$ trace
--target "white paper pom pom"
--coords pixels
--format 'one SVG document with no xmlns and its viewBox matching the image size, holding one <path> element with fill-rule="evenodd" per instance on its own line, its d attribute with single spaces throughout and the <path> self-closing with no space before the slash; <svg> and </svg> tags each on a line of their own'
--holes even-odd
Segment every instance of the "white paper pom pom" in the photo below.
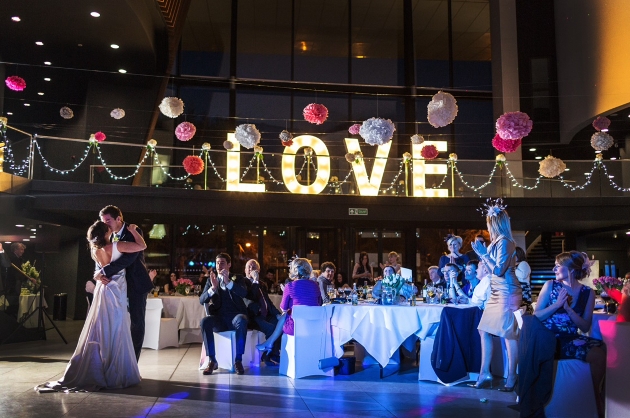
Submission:
<svg viewBox="0 0 630 418">
<path fill-rule="evenodd" d="M 72 119 L 74 116 L 73 110 L 66 106 L 65 106 L 60 109 L 60 116 L 65 119 Z"/>
<path fill-rule="evenodd" d="M 613 137 L 607 133 L 603 132 L 597 132 L 592 135 L 591 140 L 591 145 L 595 150 L 600 151 L 604 151 L 609 149 L 613 145 L 614 141 Z"/>
<path fill-rule="evenodd" d="M 227 141 L 227 140 L 223 142 L 223 145 L 226 150 L 228 150 L 228 151 L 233 149 L 234 145 L 231 141 Z"/>
<path fill-rule="evenodd" d="M 425 140 L 423 136 L 418 134 L 414 134 L 411 138 L 412 145 L 413 144 L 422 144 Z"/>
<path fill-rule="evenodd" d="M 286 142 L 291 140 L 293 139 L 293 135 L 288 131 L 287 130 L 283 130 L 279 135 L 279 137 L 282 142 Z"/>
<path fill-rule="evenodd" d="M 373 146 L 376 145 L 383 145 L 391 140 L 396 129 L 392 121 L 388 119 L 376 118 L 371 118 L 363 122 L 359 132 L 360 136 L 369 144 Z"/>
<path fill-rule="evenodd" d="M 547 156 L 544 160 L 540 161 L 539 169 L 539 173 L 543 176 L 548 178 L 552 178 L 557 176 L 563 173 L 566 169 L 566 165 L 561 159 L 551 156 Z"/>
<path fill-rule="evenodd" d="M 116 108 L 111 111 L 110 114 L 111 117 L 118 120 L 123 118 L 125 116 L 125 112 L 124 110 L 120 108 Z"/>
<path fill-rule="evenodd" d="M 458 108 L 456 100 L 451 94 L 439 91 L 432 99 L 427 108 L 428 110 L 428 121 L 433 127 L 437 128 L 446 126 L 453 122 L 458 112 Z"/>
<path fill-rule="evenodd" d="M 236 128 L 235 133 L 235 137 L 239 144 L 245 148 L 249 149 L 253 148 L 256 144 L 258 144 L 261 138 L 261 135 L 254 124 L 241 124 Z"/>
<path fill-rule="evenodd" d="M 182 100 L 176 97 L 165 97 L 162 101 L 159 106 L 160 111 L 166 116 L 171 118 L 175 118 L 182 114 L 184 110 L 184 104 Z"/>
</svg>

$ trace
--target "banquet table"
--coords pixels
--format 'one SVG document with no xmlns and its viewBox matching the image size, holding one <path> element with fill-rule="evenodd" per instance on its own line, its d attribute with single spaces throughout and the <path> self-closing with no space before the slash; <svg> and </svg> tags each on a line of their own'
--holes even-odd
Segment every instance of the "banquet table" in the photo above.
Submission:
<svg viewBox="0 0 630 418">
<path fill-rule="evenodd" d="M 202 343 L 200 324 L 201 319 L 205 317 L 205 312 L 204 308 L 199 302 L 199 298 L 195 296 L 159 296 L 163 303 L 163 315 L 167 318 L 174 318 L 177 320 L 179 332 L 179 344 L 196 343 Z"/>
<path fill-rule="evenodd" d="M 39 295 L 30 294 L 28 295 L 20 295 L 19 301 L 18 314 L 18 320 L 21 321 L 32 312 L 37 308 L 38 304 Z M 38 324 L 38 315 L 32 315 L 24 324 L 24 328 L 36 328 Z M 47 304 L 44 298 L 43 303 L 43 307 L 47 309 Z"/>
</svg>

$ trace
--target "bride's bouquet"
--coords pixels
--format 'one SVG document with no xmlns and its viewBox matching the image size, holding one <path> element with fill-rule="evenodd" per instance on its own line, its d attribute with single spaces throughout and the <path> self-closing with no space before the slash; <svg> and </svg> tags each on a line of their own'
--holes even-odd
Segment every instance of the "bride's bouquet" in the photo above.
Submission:
<svg viewBox="0 0 630 418">
<path fill-rule="evenodd" d="M 27 276 L 35 281 L 29 280 L 26 282 L 24 287 L 28 289 L 31 293 L 36 293 L 41 285 L 40 274 L 35 268 L 34 263 L 32 266 L 29 260 L 21 265 L 21 271 Z"/>
</svg>

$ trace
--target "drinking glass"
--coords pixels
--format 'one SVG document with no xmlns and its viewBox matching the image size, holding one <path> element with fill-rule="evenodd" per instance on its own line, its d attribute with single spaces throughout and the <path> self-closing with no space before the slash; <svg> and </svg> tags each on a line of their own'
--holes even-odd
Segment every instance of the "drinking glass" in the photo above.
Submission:
<svg viewBox="0 0 630 418">
<path fill-rule="evenodd" d="M 435 287 L 432 285 L 428 285 L 427 288 L 427 296 L 428 300 L 426 302 L 430 304 L 435 303 Z"/>
<path fill-rule="evenodd" d="M 186 286 L 185 288 L 185 292 L 187 296 L 190 294 L 191 287 L 190 286 Z"/>
<path fill-rule="evenodd" d="M 201 285 L 195 285 L 195 295 L 199 296 L 201 292 Z"/>
<path fill-rule="evenodd" d="M 351 302 L 350 297 L 352 290 L 347 288 L 343 290 L 348 303 Z"/>
<path fill-rule="evenodd" d="M 153 289 L 153 295 L 154 297 L 158 297 L 160 288 L 161 287 L 157 286 Z"/>
<path fill-rule="evenodd" d="M 442 294 L 443 296 L 443 288 L 441 287 L 437 287 L 435 291 L 437 298 L 437 303 L 439 304 L 443 303 Z"/>
<path fill-rule="evenodd" d="M 327 288 L 327 293 L 330 300 L 334 299 L 336 295 L 335 289 L 333 285 L 328 285 Z"/>
</svg>

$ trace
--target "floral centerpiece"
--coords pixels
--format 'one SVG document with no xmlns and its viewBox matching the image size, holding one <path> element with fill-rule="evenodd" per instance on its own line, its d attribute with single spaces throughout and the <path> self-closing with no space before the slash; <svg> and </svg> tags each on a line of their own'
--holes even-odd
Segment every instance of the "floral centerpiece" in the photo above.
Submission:
<svg viewBox="0 0 630 418">
<path fill-rule="evenodd" d="M 29 292 L 36 293 L 39 289 L 41 282 L 40 277 L 39 279 L 40 274 L 35 268 L 34 263 L 33 265 L 28 261 L 21 265 L 21 271 L 27 276 L 33 280 L 27 280 L 24 286 Z"/>
<path fill-rule="evenodd" d="M 623 286 L 623 281 L 618 278 L 606 276 L 604 276 L 597 278 L 593 279 L 593 284 L 595 285 L 597 293 L 600 294 L 605 293 L 604 286 L 608 287 L 610 289 L 614 289 L 621 290 Z"/>
<path fill-rule="evenodd" d="M 181 278 L 176 281 L 176 284 L 175 288 L 176 292 L 182 295 L 186 295 L 186 288 L 188 287 L 189 289 L 193 287 L 193 283 L 190 279 Z"/>
<path fill-rule="evenodd" d="M 383 287 L 388 287 L 392 289 L 395 295 L 399 294 L 400 290 L 401 290 L 405 283 L 405 279 L 399 274 L 395 274 L 393 275 L 388 275 L 383 278 Z"/>
</svg>

